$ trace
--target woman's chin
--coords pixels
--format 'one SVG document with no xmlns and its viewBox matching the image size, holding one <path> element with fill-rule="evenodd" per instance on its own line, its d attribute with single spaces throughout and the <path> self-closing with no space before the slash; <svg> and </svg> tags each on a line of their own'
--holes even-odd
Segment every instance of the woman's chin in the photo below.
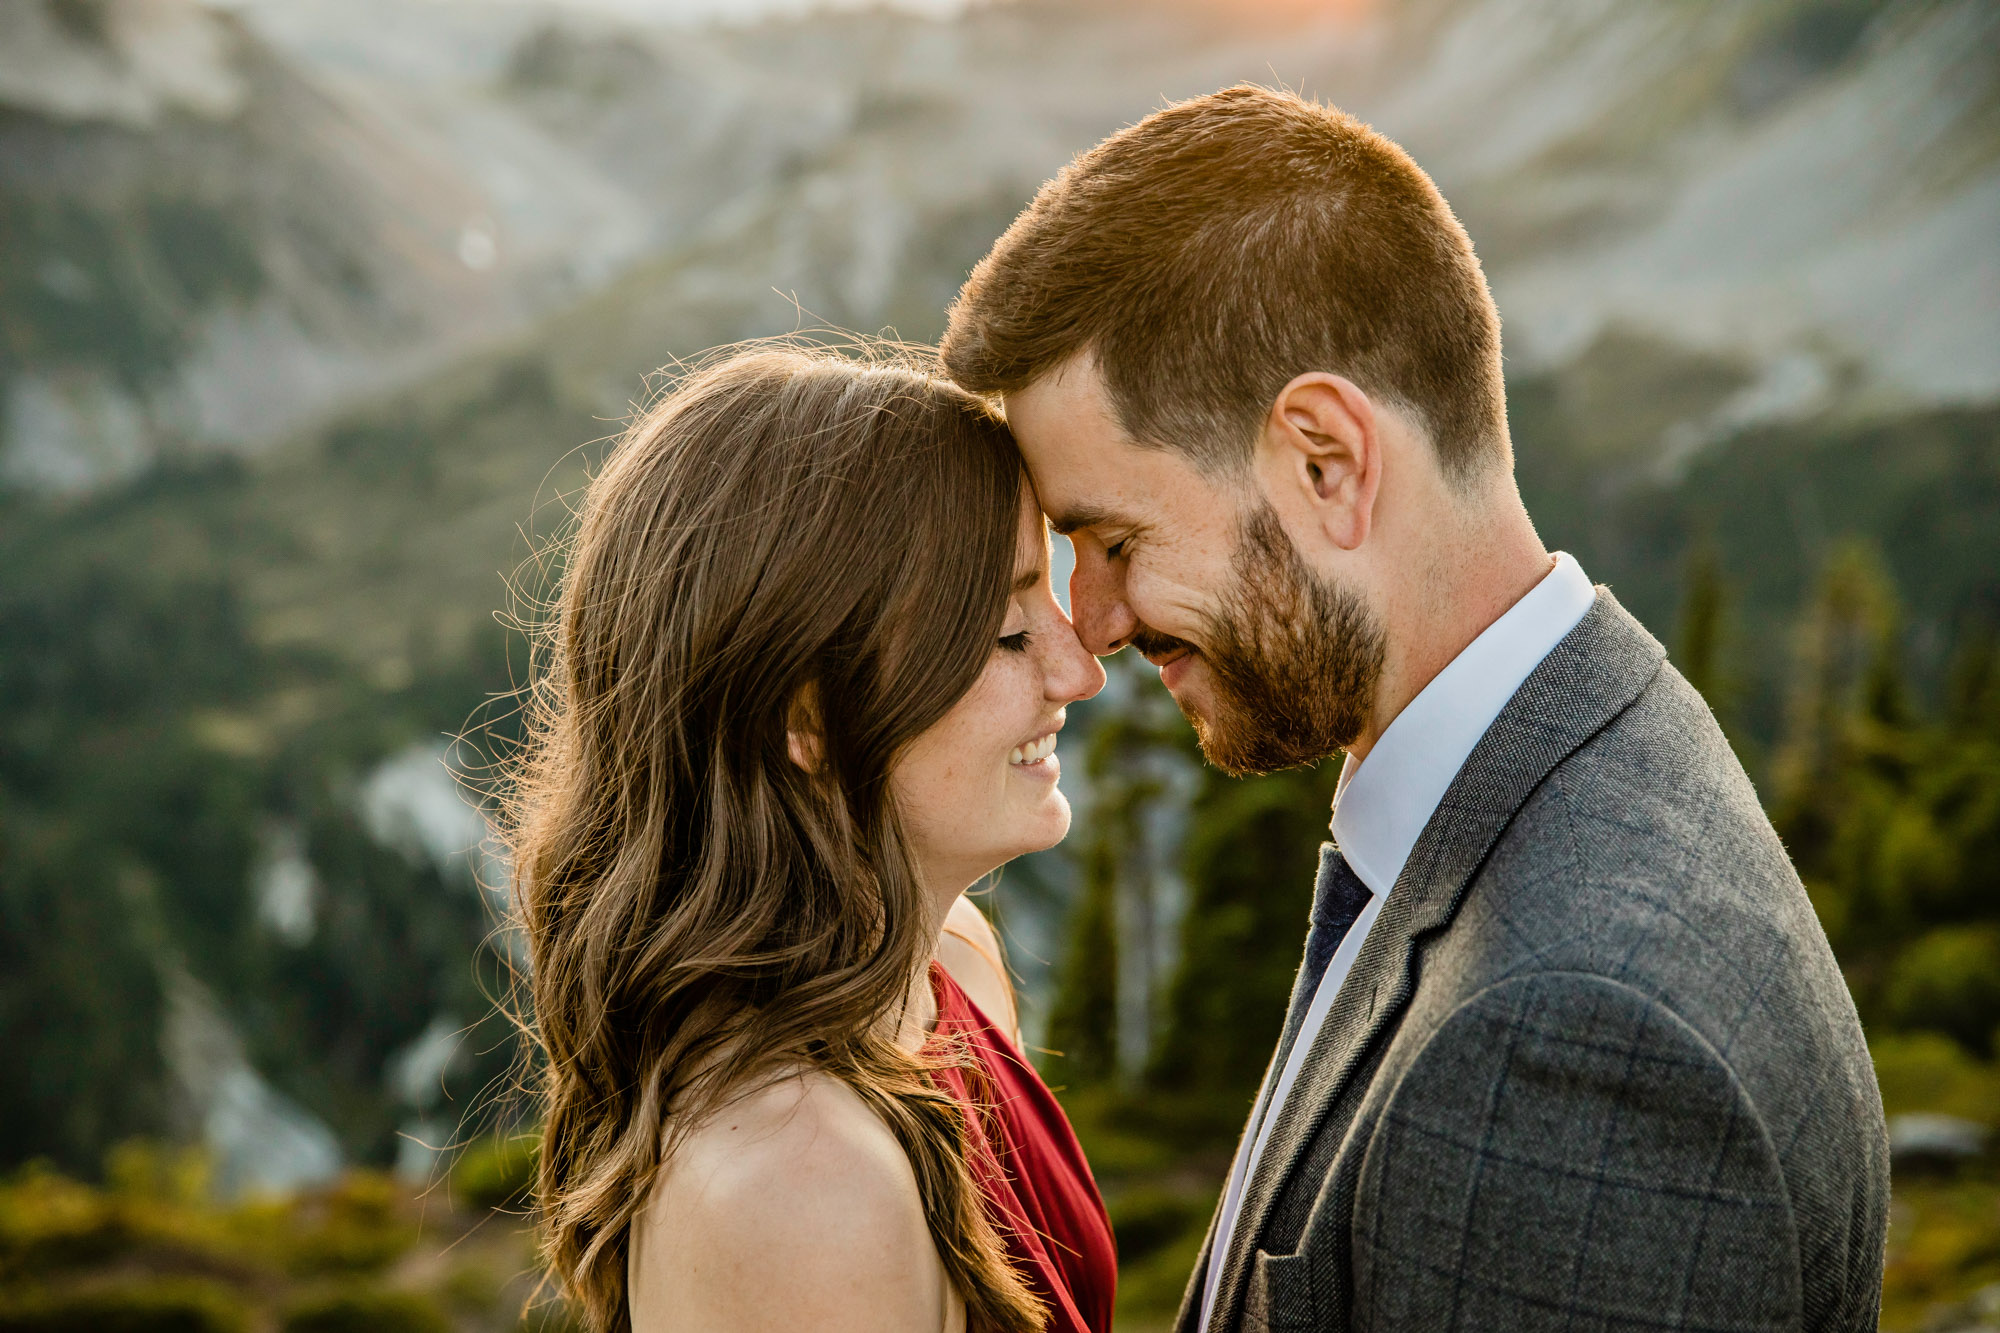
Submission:
<svg viewBox="0 0 2000 1333">
<path fill-rule="evenodd" d="M 1004 839 L 986 845 L 995 849 L 979 859 L 991 863 L 989 874 L 1021 856 L 1049 849 L 1061 843 L 1071 827 L 1071 813 L 1069 804 L 1059 791 L 1053 791 L 1033 809 L 987 821 L 986 829 L 1004 832 Z M 964 855 L 970 849 L 962 849 L 959 855 Z"/>
<path fill-rule="evenodd" d="M 1067 800 L 1057 791 L 1034 810 L 1023 814 L 1010 822 L 1006 844 L 1008 848 L 1006 859 L 1010 861 L 1018 857 L 1050 849 L 1063 841 L 1070 828 L 1071 812 Z"/>
<path fill-rule="evenodd" d="M 1037 814 L 1033 835 L 1027 839 L 1032 845 L 1026 847 L 1023 853 L 1046 850 L 1062 843 L 1071 826 L 1071 811 L 1068 801 L 1061 791 L 1052 789 L 1047 800 Z"/>
</svg>

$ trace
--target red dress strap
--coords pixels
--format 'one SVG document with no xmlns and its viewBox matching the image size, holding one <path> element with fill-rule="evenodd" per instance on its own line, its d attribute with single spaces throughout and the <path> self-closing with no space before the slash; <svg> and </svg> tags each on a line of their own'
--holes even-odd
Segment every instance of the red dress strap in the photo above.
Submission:
<svg viewBox="0 0 2000 1333">
<path fill-rule="evenodd" d="M 960 1041 L 971 1063 L 937 1070 L 933 1077 L 967 1108 L 974 1178 L 1017 1269 L 1049 1305 L 1049 1333 L 1110 1333 L 1117 1272 L 1115 1242 L 1106 1211 L 1073 1130 L 1052 1093 L 1007 1037 L 999 1032 L 943 967 L 933 962 L 930 973 L 938 1008 L 937 1037 Z"/>
</svg>

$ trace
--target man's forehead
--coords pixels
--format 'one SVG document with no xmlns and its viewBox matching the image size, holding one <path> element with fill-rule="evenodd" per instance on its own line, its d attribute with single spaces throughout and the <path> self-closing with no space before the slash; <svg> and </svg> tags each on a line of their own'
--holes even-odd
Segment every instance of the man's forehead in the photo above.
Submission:
<svg viewBox="0 0 2000 1333">
<path fill-rule="evenodd" d="M 1172 506 L 1174 494 L 1186 484 L 1185 469 L 1170 452 L 1141 445 L 1128 435 L 1109 399 L 1094 357 L 1080 354 L 1015 393 L 1003 395 L 1003 403 L 1051 530 L 1064 537 L 1081 531 L 1130 532 L 1151 526 L 1161 505 Z"/>
<path fill-rule="evenodd" d="M 1107 430 L 1117 435 L 1117 420 L 1094 360 L 1074 357 L 1003 397 L 1010 419 L 1018 415 L 1029 417 L 1037 426 L 1060 426 L 1095 434 Z"/>
<path fill-rule="evenodd" d="M 1072 365 L 1003 397 L 1005 412 L 1049 514 L 1060 532 L 1088 524 L 1083 518 L 1072 519 L 1068 512 L 1098 501 L 1104 488 L 1129 483 L 1131 444 L 1099 395 L 1080 381 L 1094 381 L 1094 371 Z"/>
</svg>

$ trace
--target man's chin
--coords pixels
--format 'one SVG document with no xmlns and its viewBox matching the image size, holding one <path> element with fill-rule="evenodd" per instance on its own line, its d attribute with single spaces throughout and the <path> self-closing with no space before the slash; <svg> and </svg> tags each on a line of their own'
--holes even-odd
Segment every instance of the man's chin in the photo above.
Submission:
<svg viewBox="0 0 2000 1333">
<path fill-rule="evenodd" d="M 1255 755 L 1242 745 L 1239 734 L 1190 713 L 1189 720 L 1195 730 L 1197 742 L 1207 763 L 1231 777 L 1259 776 L 1274 770 L 1272 766 L 1262 762 L 1262 756 Z"/>
<path fill-rule="evenodd" d="M 1186 690 L 1174 696 L 1176 704 L 1194 731 L 1206 763 L 1235 778 L 1258 776 L 1314 764 L 1338 750 L 1345 742 L 1303 749 L 1284 745 L 1273 735 L 1272 720 L 1257 715 L 1218 690 Z"/>
<path fill-rule="evenodd" d="M 1170 691 L 1175 703 L 1193 730 L 1204 757 L 1209 764 L 1233 776 L 1247 776 L 1260 770 L 1244 767 L 1241 761 L 1246 758 L 1241 738 L 1243 728 L 1248 720 L 1231 712 L 1226 703 L 1216 700 L 1211 692 L 1198 689 L 1191 680 L 1182 680 L 1180 689 Z"/>
</svg>

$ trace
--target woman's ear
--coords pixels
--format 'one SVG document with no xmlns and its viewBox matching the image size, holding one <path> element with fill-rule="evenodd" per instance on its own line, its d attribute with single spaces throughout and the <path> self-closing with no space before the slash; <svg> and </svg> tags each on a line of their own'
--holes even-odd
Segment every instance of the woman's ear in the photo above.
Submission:
<svg viewBox="0 0 2000 1333">
<path fill-rule="evenodd" d="M 1302 503 L 1331 543 L 1344 550 L 1357 549 L 1367 537 L 1381 472 L 1381 452 L 1375 408 L 1365 392 L 1345 377 L 1323 372 L 1309 372 L 1293 378 L 1275 397 L 1264 431 L 1264 454 L 1274 495 L 1290 495 L 1294 504 Z"/>
<path fill-rule="evenodd" d="M 809 774 L 818 774 L 824 762 L 823 733 L 816 683 L 809 681 L 795 692 L 787 711 L 787 745 L 789 756 L 796 765 Z"/>
</svg>

